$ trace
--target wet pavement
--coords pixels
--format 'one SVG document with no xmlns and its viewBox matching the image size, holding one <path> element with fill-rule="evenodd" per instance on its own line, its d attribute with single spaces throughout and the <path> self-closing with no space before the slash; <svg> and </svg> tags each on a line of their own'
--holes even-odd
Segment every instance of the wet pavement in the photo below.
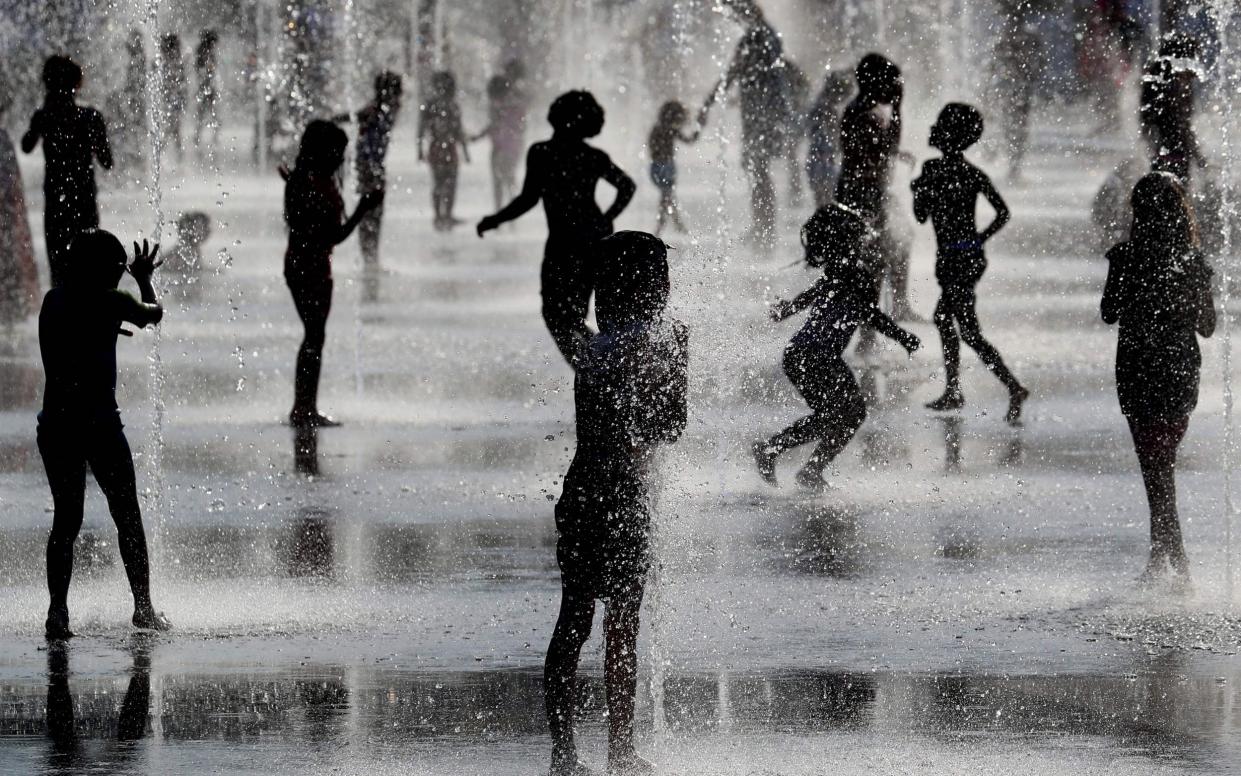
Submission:
<svg viewBox="0 0 1241 776">
<path fill-rule="evenodd" d="M 51 503 L 32 437 L 42 380 L 33 320 L 3 339 L 0 371 L 0 773 L 340 773 L 533 774 L 543 771 L 549 747 L 542 716 L 541 661 L 559 600 L 551 509 L 573 446 L 571 374 L 554 353 L 538 315 L 537 270 L 543 227 L 537 214 L 487 240 L 430 232 L 425 176 L 411 158 L 410 127 L 401 127 L 392 168 L 405 177 L 388 195 L 383 274 L 360 274 L 354 241 L 339 250 L 321 406 L 347 425 L 301 436 L 283 425 L 299 328 L 280 275 L 279 189 L 270 181 L 192 175 L 164 195 L 167 208 L 205 207 L 216 222 L 196 300 L 172 299 L 153 365 L 150 333 L 120 342 L 121 404 L 138 461 L 160 605 L 178 627 L 174 635 L 148 638 L 128 631 L 124 580 L 101 496 L 90 492 L 71 604 L 78 639 L 50 651 L 42 639 L 42 549 Z M 1015 222 L 997 238 L 979 307 L 985 329 L 1034 393 L 1023 428 L 1003 425 L 1004 391 L 966 354 L 967 411 L 941 418 L 920 407 L 938 393 L 938 341 L 930 324 L 913 325 L 928 346 L 911 361 L 891 347 L 856 365 L 873 400 L 870 419 L 832 472 L 832 489 L 817 497 L 790 488 L 769 490 L 750 469 L 747 444 L 803 412 L 779 368 L 779 353 L 796 326 L 764 323 L 765 305 L 810 283 L 814 275 L 795 267 L 797 215 L 787 214 L 782 248 L 764 258 L 736 245 L 743 216 L 720 218 L 745 197 L 738 170 L 718 170 L 709 140 L 684 162 L 688 222 L 712 226 L 696 240 L 674 239 L 674 309 L 692 328 L 691 428 L 665 461 L 655 535 L 658 555 L 643 626 L 639 710 L 642 747 L 666 774 L 966 773 L 1225 773 L 1241 763 L 1241 610 L 1227 581 L 1232 555 L 1226 540 L 1224 395 L 1219 341 L 1205 345 L 1202 398 L 1183 449 L 1179 495 L 1196 585 L 1190 593 L 1137 587 L 1146 545 L 1146 505 L 1111 378 L 1114 336 L 1096 317 L 1104 270 L 1084 222 L 1091 195 L 1119 154 L 1072 125 L 1039 128 L 1028 184 L 1003 185 Z M 586 648 L 584 748 L 589 763 L 603 763 L 599 639 Z M 143 191 L 112 191 L 104 196 L 104 225 L 121 231 L 149 223 Z M 927 315 L 935 300 L 929 230 L 916 231 L 915 305 Z M 490 196 L 481 165 L 465 169 L 460 215 L 473 219 Z M 620 227 L 648 228 L 655 196 L 646 185 Z M 26 170 L 35 234 L 41 234 L 36 166 Z"/>
</svg>

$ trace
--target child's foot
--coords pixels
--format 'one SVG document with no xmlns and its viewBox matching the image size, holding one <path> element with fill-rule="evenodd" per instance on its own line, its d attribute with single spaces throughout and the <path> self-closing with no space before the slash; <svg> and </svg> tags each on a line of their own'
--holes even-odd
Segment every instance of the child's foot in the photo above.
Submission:
<svg viewBox="0 0 1241 776">
<path fill-rule="evenodd" d="M 317 412 L 306 412 L 294 411 L 290 413 L 289 420 L 290 425 L 297 428 L 320 428 L 339 427 L 342 423 L 330 417 Z"/>
<path fill-rule="evenodd" d="M 648 761 L 638 756 L 635 752 L 631 751 L 627 753 L 609 756 L 608 776 L 653 776 L 655 767 Z"/>
<path fill-rule="evenodd" d="M 949 411 L 961 409 L 965 403 L 964 397 L 960 390 L 948 389 L 941 397 L 926 404 L 926 408 L 935 411 Z"/>
<path fill-rule="evenodd" d="M 1008 424 L 1015 426 L 1020 425 L 1021 421 L 1021 414 L 1024 402 L 1029 398 L 1029 390 L 1019 386 L 1010 391 L 1010 395 L 1009 404 L 1005 419 Z"/>
<path fill-rule="evenodd" d="M 751 450 L 760 476 L 766 483 L 774 487 L 778 487 L 778 481 L 776 475 L 776 464 L 777 454 L 770 449 L 765 442 L 757 441 L 752 444 Z"/>
<path fill-rule="evenodd" d="M 170 622 L 163 613 L 158 613 L 151 609 L 143 609 L 135 611 L 132 620 L 133 627 L 144 630 L 151 630 L 165 632 L 172 630 L 172 626 Z"/>
<path fill-rule="evenodd" d="M 814 469 L 806 468 L 801 468 L 795 476 L 795 480 L 798 486 L 804 489 L 814 492 L 822 492 L 827 488 L 827 484 L 823 478 L 822 472 Z"/>
<path fill-rule="evenodd" d="M 69 628 L 69 615 L 66 607 L 50 607 L 45 624 L 45 637 L 49 640 L 62 640 L 71 638 L 75 635 Z"/>
</svg>

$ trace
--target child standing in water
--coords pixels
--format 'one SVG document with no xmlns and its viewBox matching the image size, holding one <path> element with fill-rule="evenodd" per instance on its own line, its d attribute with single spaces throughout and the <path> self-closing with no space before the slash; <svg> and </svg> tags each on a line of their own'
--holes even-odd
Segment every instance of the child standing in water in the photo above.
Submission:
<svg viewBox="0 0 1241 776">
<path fill-rule="evenodd" d="M 810 490 L 824 489 L 823 471 L 840 454 L 866 419 L 866 406 L 861 390 L 843 355 L 858 326 L 869 326 L 898 342 L 911 354 L 921 345 L 917 337 L 899 326 L 879 309 L 877 291 L 882 262 L 873 241 L 875 237 L 860 215 L 840 205 L 832 204 L 817 211 L 801 230 L 807 265 L 824 269 L 824 277 L 791 301 L 780 301 L 772 308 L 771 319 L 779 322 L 810 307 L 810 317 L 786 347 L 783 363 L 785 373 L 813 411 L 773 437 L 755 442 L 752 449 L 759 473 L 767 483 L 776 486 L 776 460 L 784 452 L 814 440 L 819 444 L 796 478 L 798 484 Z"/>
<path fill-rule="evenodd" d="M 164 126 L 163 144 L 172 143 L 178 162 L 183 158 L 182 124 L 187 95 L 187 80 L 180 39 L 176 33 L 170 33 L 161 37 L 159 58 L 160 78 L 159 82 L 162 101 L 162 113 L 160 120 Z"/>
<path fill-rule="evenodd" d="M 73 547 L 82 523 L 86 467 L 90 469 L 105 496 L 118 532 L 118 545 L 134 600 L 133 625 L 143 629 L 170 630 L 169 621 L 153 609 L 150 592 L 147 546 L 140 513 L 132 455 L 124 433 L 115 396 L 117 376 L 116 345 L 122 322 L 141 327 L 158 324 L 164 315 L 151 282 L 159 246 L 134 245 L 134 261 L 126 267 L 126 252 L 118 239 L 107 231 L 91 230 L 76 236 L 69 251 L 63 284 L 46 293 L 39 318 L 39 341 L 46 378 L 43 407 L 38 417 L 37 441 L 54 500 L 54 517 L 47 547 L 47 581 L 51 598 L 45 630 L 49 639 L 71 638 L 67 598 L 73 566 Z M 136 279 L 141 293 L 141 302 L 116 287 L 126 270 Z"/>
<path fill-rule="evenodd" d="M 1009 210 L 987 175 L 965 159 L 963 152 L 981 138 L 983 127 L 982 115 L 972 106 L 950 102 L 941 112 L 930 134 L 930 145 L 944 153 L 942 158 L 929 160 L 924 164 L 922 174 L 912 183 L 914 215 L 920 224 L 931 218 L 937 241 L 936 277 L 941 287 L 941 296 L 934 313 L 934 321 L 942 342 L 947 385 L 944 394 L 926 405 L 929 409 L 940 411 L 960 409 L 965 402 L 960 386 L 960 342 L 964 341 L 1010 392 L 1006 421 L 1014 425 L 1019 424 L 1022 407 L 1029 394 L 1005 365 L 999 353 L 982 335 L 975 307 L 976 295 L 975 288 L 987 267 L 983 246 L 1009 220 Z M 980 195 L 995 209 L 996 217 L 980 234 L 976 226 L 975 205 Z"/>
<path fill-rule="evenodd" d="M 112 169 L 113 160 L 104 119 L 94 108 L 76 105 L 75 99 L 82 82 L 82 70 L 73 60 L 63 56 L 51 56 L 45 63 L 42 76 L 46 91 L 44 105 L 32 116 L 30 127 L 21 140 L 22 151 L 30 154 L 42 139 L 45 161 L 44 191 L 46 244 L 53 288 L 65 282 L 67 256 L 71 242 L 81 232 L 98 227 L 99 217 L 94 169 L 95 160 L 106 170 Z"/>
<path fill-rule="evenodd" d="M 687 135 L 681 132 L 689 114 L 683 104 L 678 101 L 668 101 L 661 106 L 656 125 L 652 128 L 648 140 L 648 151 L 650 155 L 650 176 L 660 193 L 660 199 L 657 224 L 654 234 L 660 236 L 669 218 L 680 233 L 686 232 L 676 195 L 676 184 L 677 174 L 675 145 L 678 140 L 687 143 L 697 142 L 699 132 Z"/>
<path fill-rule="evenodd" d="M 487 86 L 489 125 L 470 140 L 475 141 L 488 136 L 492 141 L 491 167 L 495 208 L 500 208 L 516 192 L 517 168 L 521 159 L 526 119 L 527 99 L 523 83 L 525 72 L 524 65 L 518 60 L 510 60 L 505 66 L 504 71 L 490 78 Z"/>
<path fill-rule="evenodd" d="M 595 287 L 595 273 L 602 267 L 595 243 L 613 232 L 613 222 L 630 202 L 637 187 L 629 176 L 617 167 L 606 153 L 584 142 L 600 133 L 604 122 L 604 110 L 588 91 L 571 91 L 557 97 L 549 108 L 548 119 L 554 130 L 552 138 L 532 145 L 527 156 L 526 176 L 521 193 L 502 210 L 481 220 L 476 229 L 480 235 L 520 216 L 542 201 L 549 229 L 541 272 L 542 316 L 558 349 L 571 366 L 576 366 L 579 349 L 592 334 L 585 322 L 590 296 Z M 617 189 L 616 199 L 606 212 L 601 212 L 594 196 L 597 185 L 602 178 Z"/>
<path fill-rule="evenodd" d="M 294 402 L 288 421 L 295 427 L 328 427 L 340 424 L 318 411 L 317 400 L 327 319 L 330 311 L 333 286 L 330 258 L 334 247 L 348 238 L 365 214 L 382 203 L 383 192 L 369 192 L 363 196 L 353 214 L 346 221 L 344 202 L 336 182 L 336 176 L 343 162 L 348 139 L 344 131 L 332 122 L 317 119 L 308 125 L 302 137 L 294 170 L 281 172 L 285 176 L 284 213 L 289 232 L 284 264 L 284 275 L 305 332 L 296 361 Z"/>
<path fill-rule="evenodd" d="M 664 314 L 670 287 L 666 248 L 660 240 L 646 233 L 623 231 L 594 244 L 601 260 L 596 287 L 596 312 L 600 330 L 583 348 L 574 382 L 578 445 L 554 513 L 558 532 L 557 557 L 562 575 L 562 602 L 545 663 L 545 708 L 553 742 L 551 776 L 583 776 L 592 772 L 578 762 L 574 739 L 574 718 L 578 704 L 576 678 L 580 652 L 591 631 L 596 599 L 605 601 L 605 675 L 609 725 L 609 774 L 651 774 L 651 766 L 636 754 L 633 737 L 639 615 L 650 558 L 650 482 L 659 446 L 677 441 L 686 425 L 688 329 Z"/>
<path fill-rule="evenodd" d="M 827 75 L 822 89 L 810 108 L 807 119 L 807 132 L 809 139 L 806 161 L 806 173 L 814 198 L 816 209 L 825 207 L 833 201 L 833 193 L 840 167 L 838 147 L 841 127 L 842 107 L 852 91 L 852 82 L 847 72 L 833 71 Z"/>
<path fill-rule="evenodd" d="M 422 108 L 418 130 L 418 159 L 429 163 L 432 175 L 432 201 L 434 216 L 434 226 L 437 231 L 448 231 L 460 222 L 453 216 L 457 187 L 459 160 L 461 156 L 469 163 L 467 140 L 462 124 L 460 107 L 457 102 L 455 77 L 448 71 L 438 71 L 431 78 L 432 97 Z M 424 152 L 424 137 L 428 140 Z"/>
<path fill-rule="evenodd" d="M 384 193 L 386 189 L 386 156 L 395 122 L 400 110 L 403 90 L 401 77 L 394 72 L 384 71 L 375 77 L 375 99 L 358 113 L 359 126 L 355 157 L 358 193 L 362 195 L 372 192 Z M 366 214 L 359 226 L 359 239 L 364 265 L 370 268 L 378 267 L 378 252 L 383 212 L 383 205 L 378 205 Z"/>
<path fill-rule="evenodd" d="M 1197 336 L 1211 337 L 1216 325 L 1210 270 L 1199 249 L 1192 209 L 1181 184 L 1172 173 L 1149 173 L 1138 181 L 1131 196 L 1133 219 L 1130 238 L 1107 252 L 1109 268 L 1101 305 L 1103 322 L 1119 324 L 1115 373 L 1120 407 L 1130 427 L 1150 508 L 1150 555 L 1144 578 L 1164 573 L 1168 565 L 1187 580 L 1188 567 L 1176 505 L 1175 477 L 1176 453 L 1197 402 L 1201 359 Z"/>
</svg>

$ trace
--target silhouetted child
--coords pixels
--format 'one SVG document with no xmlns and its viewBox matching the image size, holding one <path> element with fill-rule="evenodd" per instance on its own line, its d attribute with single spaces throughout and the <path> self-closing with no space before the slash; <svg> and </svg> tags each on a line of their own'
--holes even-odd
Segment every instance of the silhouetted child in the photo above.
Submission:
<svg viewBox="0 0 1241 776">
<path fill-rule="evenodd" d="M 1196 336 L 1211 337 L 1216 324 L 1210 269 L 1199 250 L 1192 208 L 1179 181 L 1170 173 L 1149 173 L 1138 181 L 1132 193 L 1133 222 L 1129 239 L 1108 251 L 1109 268 L 1101 305 L 1102 319 L 1119 325 L 1115 375 L 1120 406 L 1131 431 L 1150 507 L 1150 557 L 1144 578 L 1163 573 L 1168 563 L 1178 574 L 1189 574 L 1176 504 L 1175 479 L 1176 454 L 1198 397 L 1201 356 Z"/>
<path fill-rule="evenodd" d="M 461 156 L 469 163 L 467 140 L 462 124 L 455 77 L 448 71 L 438 71 L 431 78 L 431 99 L 421 108 L 418 132 L 418 159 L 427 161 L 432 173 L 432 200 L 434 215 L 434 227 L 440 231 L 450 230 L 459 222 L 453 215 L 457 186 L 459 160 Z M 424 151 L 424 138 L 427 142 Z"/>
<path fill-rule="evenodd" d="M 100 225 L 94 169 L 96 159 L 106 171 L 112 168 L 113 159 L 104 119 L 94 108 L 76 105 L 76 93 L 82 82 L 82 71 L 74 61 L 64 56 L 51 56 L 45 63 L 42 76 L 46 91 L 44 105 L 35 112 L 21 142 L 22 150 L 30 154 L 42 139 L 45 162 L 44 188 L 46 243 L 53 287 L 61 285 L 65 279 L 64 271 L 69 246 L 77 234 Z"/>
<path fill-rule="evenodd" d="M 358 194 L 363 195 L 372 192 L 384 193 L 386 189 L 386 157 L 396 119 L 400 111 L 403 90 L 401 76 L 385 70 L 377 75 L 374 82 L 375 99 L 358 113 L 359 127 L 355 155 Z M 367 213 L 359 225 L 359 240 L 364 264 L 371 268 L 378 266 L 378 253 L 383 213 L 383 208 L 381 203 Z"/>
<path fill-rule="evenodd" d="M 159 82 L 162 101 L 162 114 L 158 120 L 163 126 L 163 138 L 164 148 L 170 141 L 176 153 L 176 159 L 181 160 L 183 153 L 182 124 L 184 111 L 187 98 L 187 82 L 179 35 L 170 32 L 160 38 L 159 71 Z"/>
<path fill-rule="evenodd" d="M 201 33 L 195 56 L 195 69 L 197 77 L 197 102 L 195 120 L 194 142 L 200 159 L 204 156 L 204 148 L 201 142 L 204 128 L 211 131 L 211 140 L 208 148 L 213 154 L 218 142 L 220 120 L 217 112 L 219 105 L 219 89 L 217 75 L 217 55 L 219 36 L 214 29 L 205 29 Z"/>
<path fill-rule="evenodd" d="M 328 120 L 313 120 L 302 135 L 294 170 L 281 172 L 285 179 L 284 212 L 290 235 L 284 261 L 284 275 L 305 332 L 297 357 L 294 386 L 294 402 L 289 417 L 290 425 L 326 427 L 340 425 L 318 411 L 317 400 L 327 319 L 330 311 L 333 286 L 330 258 L 334 247 L 349 237 L 367 212 L 382 203 L 383 192 L 369 192 L 363 196 L 353 214 L 346 220 L 344 203 L 335 178 L 343 162 L 348 139 L 344 131 Z"/>
<path fill-rule="evenodd" d="M 1025 11 L 1009 10 L 1010 17 L 1002 23 L 998 40 L 993 51 L 995 94 L 1003 121 L 1003 134 L 1009 161 L 1009 180 L 1013 182 L 1020 180 L 1028 143 L 1030 115 L 1034 100 L 1034 92 L 1042 71 L 1045 54 L 1043 43 L 1033 20 L 1028 18 Z"/>
<path fill-rule="evenodd" d="M 600 331 L 584 346 L 575 377 L 577 448 L 556 507 L 557 557 L 562 576 L 562 602 L 544 666 L 546 714 L 553 741 L 551 776 L 577 776 L 590 772 L 577 762 L 573 721 L 580 696 L 575 685 L 580 652 L 590 634 L 597 600 L 605 601 L 605 676 L 609 726 L 609 774 L 648 774 L 651 766 L 636 755 L 633 739 L 639 614 L 650 558 L 651 501 L 650 484 L 659 446 L 677 441 L 686 426 L 688 329 L 665 314 L 669 283 L 666 246 L 652 235 L 624 230 L 595 244 L 600 261 L 596 292 L 596 312 Z"/>
<path fill-rule="evenodd" d="M 118 532 L 118 545 L 134 600 L 133 624 L 138 628 L 170 629 L 167 619 L 156 613 L 151 602 L 147 548 L 138 499 L 132 455 L 124 432 L 115 395 L 117 377 L 116 346 L 121 324 L 128 322 L 140 327 L 158 324 L 163 314 L 151 282 L 159 246 L 135 245 L 133 262 L 126 267 L 126 252 L 118 239 L 107 231 L 89 230 L 76 237 L 70 247 L 63 284 L 46 293 L 39 318 L 39 339 L 46 380 L 43 407 L 38 417 L 38 447 L 44 463 L 54 503 L 53 523 L 47 546 L 47 580 L 51 599 L 45 629 L 48 639 L 71 638 L 67 598 L 73 566 L 74 544 L 82 523 L 87 465 L 105 496 Z M 141 293 L 141 302 L 116 287 L 126 270 L 135 278 Z"/>
<path fill-rule="evenodd" d="M 171 276 L 168 284 L 169 290 L 182 300 L 187 301 L 197 299 L 201 294 L 201 272 L 203 267 L 202 246 L 211 235 L 210 218 L 206 213 L 199 211 L 189 211 L 179 217 L 176 225 L 176 229 L 179 242 L 168 252 L 165 262 L 165 276 Z"/>
<path fill-rule="evenodd" d="M 686 108 L 678 101 L 667 101 L 661 106 L 657 122 L 651 131 L 648 140 L 648 151 L 650 155 L 650 172 L 651 180 L 659 190 L 660 196 L 656 236 L 662 232 L 668 219 L 672 220 L 675 227 L 683 234 L 686 230 L 681 215 L 675 192 L 677 173 L 675 144 L 678 140 L 688 143 L 695 142 L 699 136 L 698 131 L 687 135 L 682 131 L 688 116 Z"/>
<path fill-rule="evenodd" d="M 815 440 L 819 444 L 796 477 L 797 484 L 816 491 L 824 487 L 823 471 L 841 453 L 866 419 L 866 405 L 856 378 L 842 356 L 859 325 L 869 326 L 895 340 L 912 353 L 921 345 L 917 337 L 901 328 L 878 308 L 877 277 L 883 267 L 873 241 L 875 237 L 860 215 L 835 203 L 817 211 L 801 230 L 806 263 L 824 270 L 824 277 L 791 301 L 780 301 L 771 310 L 771 318 L 778 322 L 811 307 L 810 317 L 784 350 L 783 370 L 813 411 L 770 439 L 755 442 L 752 451 L 761 477 L 772 486 L 777 485 L 776 460 L 783 452 Z"/>
<path fill-rule="evenodd" d="M 1197 68 L 1198 44 L 1194 38 L 1183 32 L 1176 32 L 1165 37 L 1160 46 L 1158 54 L 1144 69 L 1140 93 L 1139 127 L 1148 147 L 1152 170 L 1170 172 L 1187 185 L 1192 164 L 1205 165 L 1205 158 L 1199 146 L 1193 123 L 1195 111 L 1195 88 L 1197 84 Z"/>
<path fill-rule="evenodd" d="M 591 334 L 585 320 L 596 274 L 602 267 L 595 243 L 613 232 L 613 222 L 630 202 L 636 189 L 634 181 L 614 164 L 607 154 L 584 141 L 599 134 L 604 124 L 604 110 L 588 91 L 571 91 L 557 97 L 549 108 L 548 119 L 553 128 L 553 138 L 532 145 L 527 156 L 525 179 L 521 193 L 502 210 L 481 220 L 477 228 L 480 235 L 520 216 L 542 201 L 549 229 L 541 272 L 542 316 L 557 347 L 570 366 L 575 366 L 579 349 Z M 607 212 L 601 212 L 595 198 L 596 186 L 601 178 L 617 188 L 616 198 Z"/>
<path fill-rule="evenodd" d="M 505 66 L 503 73 L 493 76 L 488 82 L 487 88 L 489 124 L 470 141 L 489 137 L 492 143 L 491 168 L 495 206 L 498 210 L 517 190 L 517 170 L 524 147 L 524 139 L 527 105 L 527 97 L 522 82 L 525 76 L 524 65 L 518 60 L 510 60 Z"/>
<path fill-rule="evenodd" d="M 807 133 L 809 137 L 806 161 L 806 173 L 814 199 L 816 209 L 822 208 L 833 202 L 833 193 L 840 167 L 838 142 L 840 134 L 842 106 L 852 93 L 852 81 L 848 73 L 841 71 L 829 72 L 821 90 L 810 108 L 807 118 Z"/>
<path fill-rule="evenodd" d="M 983 245 L 1002 228 L 1009 218 L 1009 210 L 987 175 L 964 158 L 963 152 L 979 140 L 984 129 L 981 114 L 972 106 L 950 102 L 941 112 L 930 134 L 930 145 L 944 153 L 942 158 L 929 160 L 924 164 L 922 174 L 912 183 L 914 214 L 920 224 L 931 218 L 937 240 L 936 277 L 941 287 L 941 295 L 934 312 L 934 321 L 941 338 L 945 363 L 946 389 L 942 396 L 926 405 L 936 411 L 960 409 L 965 403 L 960 386 L 960 342 L 964 341 L 1010 392 L 1006 420 L 1011 424 L 1019 423 L 1022 406 L 1029 394 L 1005 365 L 999 353 L 982 335 L 976 311 L 976 286 L 987 267 Z M 982 233 L 977 231 L 975 209 L 980 195 L 995 209 L 996 217 Z"/>
</svg>

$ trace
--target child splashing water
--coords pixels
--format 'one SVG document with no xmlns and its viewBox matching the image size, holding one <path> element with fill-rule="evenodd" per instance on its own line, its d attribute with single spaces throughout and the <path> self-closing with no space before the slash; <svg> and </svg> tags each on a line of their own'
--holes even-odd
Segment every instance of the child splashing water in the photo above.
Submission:
<svg viewBox="0 0 1241 776">
<path fill-rule="evenodd" d="M 921 344 L 917 337 L 899 326 L 878 308 L 878 277 L 883 263 L 873 242 L 876 237 L 859 214 L 834 203 L 817 211 L 801 230 L 806 264 L 824 270 L 824 277 L 791 301 L 779 301 L 772 309 L 771 318 L 778 322 L 811 307 L 810 317 L 784 350 L 783 369 L 813 411 L 772 438 L 755 442 L 752 449 L 759 473 L 768 484 L 777 485 L 776 460 L 786 451 L 814 440 L 819 445 L 796 477 L 797 484 L 816 491 L 824 488 L 823 472 L 847 445 L 867 417 L 865 402 L 857 381 L 842 355 L 858 326 L 869 326 L 900 343 L 911 355 Z"/>
<path fill-rule="evenodd" d="M 937 242 L 936 277 L 941 287 L 941 296 L 934 313 L 934 321 L 941 338 L 946 374 L 946 388 L 942 396 L 926 405 L 929 409 L 940 411 L 960 409 L 965 402 L 960 386 L 960 342 L 964 341 L 1010 392 L 1006 421 L 1014 425 L 1019 424 L 1022 407 L 1029 394 L 1004 363 L 998 351 L 982 336 L 976 310 L 976 287 L 987 266 L 982 246 L 1009 221 L 1009 210 L 987 175 L 964 158 L 963 152 L 980 139 L 984 120 L 974 107 L 959 103 L 949 103 L 941 112 L 930 133 L 930 145 L 943 152 L 943 158 L 928 160 L 924 165 L 922 174 L 912 183 L 914 214 L 920 224 L 932 220 Z M 995 209 L 996 217 L 981 234 L 976 227 L 975 205 L 980 195 Z"/>
<path fill-rule="evenodd" d="M 576 678 L 580 652 L 591 631 L 596 599 L 605 601 L 606 678 L 609 731 L 609 774 L 644 776 L 653 769 L 634 752 L 633 733 L 639 615 L 649 563 L 650 505 L 649 484 L 659 446 L 677 441 L 686 424 L 688 328 L 664 314 L 670 286 L 665 245 L 655 236 L 626 230 L 598 242 L 595 248 L 601 259 L 596 288 L 596 315 L 600 330 L 583 348 L 575 379 L 577 446 L 555 513 L 558 534 L 557 557 L 562 573 L 562 606 L 548 650 L 545 669 L 546 714 L 553 741 L 551 776 L 584 776 L 592 772 L 577 761 L 573 719 L 578 705 Z"/>
</svg>

